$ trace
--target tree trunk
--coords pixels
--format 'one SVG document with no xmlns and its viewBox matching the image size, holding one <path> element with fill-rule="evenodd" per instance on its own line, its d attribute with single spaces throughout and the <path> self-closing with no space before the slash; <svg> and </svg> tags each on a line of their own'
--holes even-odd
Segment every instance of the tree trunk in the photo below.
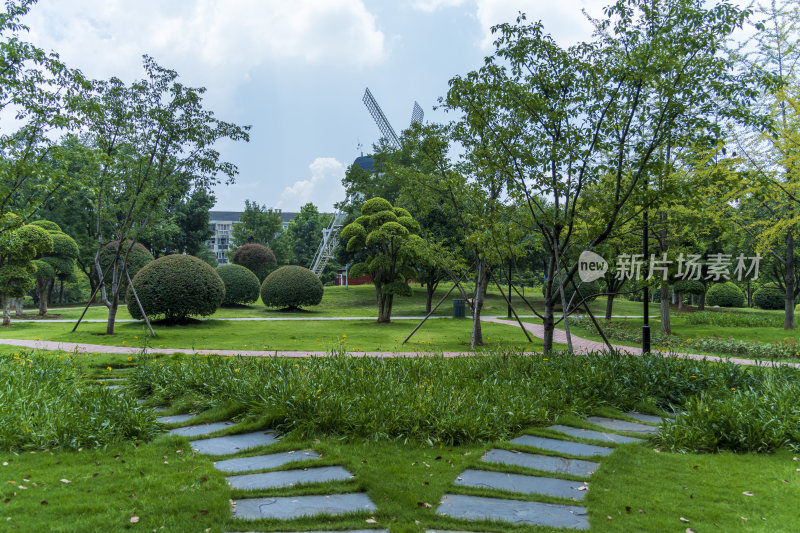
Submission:
<svg viewBox="0 0 800 533">
<path fill-rule="evenodd" d="M 436 289 L 438 284 L 434 284 L 429 281 L 427 284 L 426 309 L 426 315 L 431 312 L 432 305 L 432 301 Z"/>
<path fill-rule="evenodd" d="M 111 304 L 109 307 L 109 311 L 107 324 L 107 328 L 106 335 L 113 335 L 114 333 L 115 319 L 119 304 L 119 298 L 118 293 L 112 295 Z"/>
<path fill-rule="evenodd" d="M 46 280 L 37 279 L 36 281 L 37 289 L 39 297 L 39 310 L 38 314 L 41 316 L 46 316 L 48 308 L 47 289 L 47 284 Z"/>
<path fill-rule="evenodd" d="M 611 293 L 607 295 L 607 301 L 605 313 L 605 319 L 608 321 L 612 320 L 613 302 L 616 294 Z"/>
<path fill-rule="evenodd" d="M 698 308 L 698 310 L 705 310 L 705 289 L 704 292 L 699 295 Z"/>
<path fill-rule="evenodd" d="M 784 280 L 785 284 L 785 309 L 784 330 L 791 330 L 795 328 L 794 313 L 795 280 L 794 267 L 794 241 L 793 232 L 790 230 L 787 235 L 787 250 L 786 255 Z"/>
<path fill-rule="evenodd" d="M 665 281 L 661 283 L 660 292 L 660 301 L 661 323 L 661 331 L 667 335 L 671 334 L 670 307 L 670 299 L 668 282 Z"/>
<path fill-rule="evenodd" d="M 64 279 L 60 280 L 59 299 L 59 304 L 63 304 L 64 302 Z"/>
<path fill-rule="evenodd" d="M 543 326 L 544 330 L 543 339 L 543 352 L 547 354 L 553 351 L 554 320 L 554 306 L 551 299 L 546 299 L 543 318 Z"/>
<path fill-rule="evenodd" d="M 13 303 L 15 311 L 15 313 L 17 317 L 22 317 L 24 314 L 23 309 L 24 297 L 17 297 L 13 299 Z"/>
<path fill-rule="evenodd" d="M 3 313 L 3 317 L 2 326 L 6 327 L 10 326 L 10 304 L 9 297 L 4 296 L 2 299 Z"/>
<path fill-rule="evenodd" d="M 677 306 L 679 310 L 682 310 L 683 308 L 683 293 L 681 292 L 677 292 Z"/>
<path fill-rule="evenodd" d="M 474 349 L 478 346 L 484 346 L 480 317 L 489 278 L 488 279 L 486 260 L 481 258 L 478 262 L 478 270 L 476 280 L 475 294 L 473 300 L 472 310 L 473 316 L 473 323 L 471 341 L 471 348 Z"/>
</svg>

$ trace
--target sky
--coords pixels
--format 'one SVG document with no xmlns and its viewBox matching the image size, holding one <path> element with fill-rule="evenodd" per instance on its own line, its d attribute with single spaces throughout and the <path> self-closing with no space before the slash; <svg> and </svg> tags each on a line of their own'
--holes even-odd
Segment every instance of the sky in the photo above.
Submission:
<svg viewBox="0 0 800 533">
<path fill-rule="evenodd" d="M 562 46 L 590 37 L 591 27 L 581 10 L 598 17 L 607 1 L 588 0 L 234 0 L 39 0 L 24 21 L 31 28 L 28 40 L 45 49 L 57 51 L 66 64 L 97 80 L 116 76 L 129 82 L 143 75 L 141 58 L 144 53 L 178 72 L 184 84 L 206 87 L 205 105 L 223 120 L 252 126 L 250 143 L 218 142 L 223 158 L 239 167 L 236 183 L 215 188 L 216 210 L 242 210 L 245 198 L 283 211 L 294 211 L 311 201 L 323 211 L 331 211 L 335 202 L 345 199 L 341 181 L 346 169 L 361 152 L 368 153 L 381 134 L 362 102 L 365 87 L 369 87 L 397 133 L 409 125 L 413 103 L 417 100 L 425 112 L 425 121 L 446 121 L 455 117 L 433 107 L 448 90 L 448 80 L 480 67 L 492 50 L 491 25 L 514 20 L 521 10 L 532 20 L 540 20 Z"/>
</svg>

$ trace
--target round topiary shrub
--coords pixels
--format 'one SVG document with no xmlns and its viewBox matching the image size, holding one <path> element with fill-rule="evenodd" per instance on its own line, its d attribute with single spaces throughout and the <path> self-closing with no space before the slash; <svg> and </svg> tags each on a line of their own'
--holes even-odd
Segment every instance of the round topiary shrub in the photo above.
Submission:
<svg viewBox="0 0 800 533">
<path fill-rule="evenodd" d="M 130 251 L 126 263 L 126 267 L 132 279 L 141 268 L 153 261 L 153 256 L 148 249 L 139 243 L 136 243 Z M 113 261 L 119 241 L 115 240 L 106 244 L 100 252 L 99 261 L 104 274 L 110 276 L 109 270 Z M 124 256 L 131 242 L 128 240 L 123 243 L 120 253 L 120 262 Z"/>
<path fill-rule="evenodd" d="M 223 306 L 227 306 L 239 304 L 245 304 L 255 302 L 259 296 L 260 284 L 258 279 L 255 274 L 248 269 L 242 266 L 233 264 L 220 265 L 216 270 L 225 285 L 225 297 L 222 303 Z"/>
<path fill-rule="evenodd" d="M 732 282 L 728 281 L 723 283 L 718 283 L 711 286 L 706 293 L 706 304 L 710 306 L 729 307 L 743 307 L 745 302 L 745 296 L 742 290 Z"/>
<path fill-rule="evenodd" d="M 153 261 L 142 268 L 133 279 L 133 286 L 148 317 L 162 317 L 168 322 L 177 322 L 189 316 L 205 316 L 213 314 L 224 300 L 225 294 L 224 283 L 214 268 L 196 257 L 185 255 L 168 255 Z M 132 317 L 139 319 L 143 317 L 129 287 L 127 307 Z"/>
<path fill-rule="evenodd" d="M 261 286 L 261 297 L 265 306 L 283 308 L 297 308 L 302 306 L 317 305 L 321 302 L 324 290 L 322 283 L 318 277 L 308 269 L 298 266 L 283 266 L 268 275 Z"/>
<path fill-rule="evenodd" d="M 674 283 L 673 288 L 675 292 L 680 293 L 687 294 L 700 295 L 705 292 L 705 286 L 701 281 L 697 280 L 690 280 L 679 280 Z"/>
<path fill-rule="evenodd" d="M 234 252 L 232 259 L 233 263 L 247 268 L 257 276 L 260 282 L 264 280 L 276 264 L 276 259 L 274 253 L 267 247 L 262 244 L 254 243 L 250 243 L 239 247 Z"/>
<path fill-rule="evenodd" d="M 773 310 L 784 309 L 785 305 L 785 292 L 778 287 L 773 285 L 767 285 L 760 288 L 753 293 L 753 303 L 756 307 L 767 310 Z"/>
</svg>

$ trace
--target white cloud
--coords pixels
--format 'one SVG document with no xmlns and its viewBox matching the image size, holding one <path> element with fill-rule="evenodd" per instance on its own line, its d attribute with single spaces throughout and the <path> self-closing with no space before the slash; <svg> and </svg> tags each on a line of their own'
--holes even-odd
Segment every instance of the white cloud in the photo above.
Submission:
<svg viewBox="0 0 800 533">
<path fill-rule="evenodd" d="M 296 181 L 293 185 L 285 188 L 276 207 L 287 211 L 292 210 L 298 211 L 301 206 L 309 202 L 314 203 L 320 211 L 332 212 L 334 203 L 344 200 L 345 192 L 341 182 L 345 175 L 345 167 L 337 159 L 329 157 L 317 157 L 309 166 L 311 178 Z"/>
<path fill-rule="evenodd" d="M 24 20 L 31 28 L 31 40 L 43 48 L 56 50 L 70 66 L 80 68 L 90 76 L 100 78 L 115 75 L 128 79 L 139 75 L 142 54 L 151 54 L 162 64 L 175 68 L 183 74 L 186 69 L 196 72 L 199 79 L 217 78 L 219 82 L 231 85 L 247 76 L 250 69 L 265 62 L 320 64 L 357 68 L 381 63 L 386 57 L 384 33 L 378 29 L 376 19 L 367 9 L 362 0 L 185 0 L 181 1 L 145 0 L 41 0 Z"/>
<path fill-rule="evenodd" d="M 464 2 L 464 0 L 415 0 L 411 3 L 411 7 L 422 12 L 430 13 L 442 8 L 461 6 Z"/>
<path fill-rule="evenodd" d="M 555 2 L 538 0 L 477 0 L 476 17 L 481 27 L 483 34 L 483 38 L 480 44 L 483 49 L 490 49 L 498 36 L 491 34 L 491 26 L 506 22 L 514 23 L 520 11 L 525 13 L 529 22 L 540 20 L 544 23 L 544 31 L 551 34 L 561 46 L 572 45 L 579 41 L 587 39 L 591 36 L 592 27 L 583 14 L 581 9 L 585 9 L 594 16 L 599 15 L 602 8 L 607 2 L 603 0 L 560 0 Z"/>
</svg>

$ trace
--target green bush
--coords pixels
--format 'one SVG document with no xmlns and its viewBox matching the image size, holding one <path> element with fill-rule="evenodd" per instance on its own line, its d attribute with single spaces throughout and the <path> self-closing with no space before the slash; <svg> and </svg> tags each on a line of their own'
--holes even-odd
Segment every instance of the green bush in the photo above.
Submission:
<svg viewBox="0 0 800 533">
<path fill-rule="evenodd" d="M 148 440 L 156 435 L 160 430 L 153 411 L 139 406 L 133 398 L 98 386 L 91 386 L 81 379 L 77 367 L 69 357 L 57 358 L 41 356 L 19 349 L 14 355 L 0 355 L 0 449 L 18 451 L 51 448 L 73 449 L 102 446 L 134 440 Z"/>
<path fill-rule="evenodd" d="M 706 294 L 706 305 L 710 306 L 729 307 L 743 307 L 745 303 L 745 296 L 743 292 L 737 285 L 729 281 L 727 282 L 714 284 L 708 290 Z"/>
<path fill-rule="evenodd" d="M 253 272 L 258 278 L 261 283 L 274 268 L 276 264 L 276 259 L 272 250 L 262 244 L 254 243 L 250 243 L 239 247 L 234 252 L 232 258 L 233 263 L 247 268 Z"/>
<path fill-rule="evenodd" d="M 196 257 L 176 254 L 162 257 L 148 264 L 140 270 L 133 279 L 133 286 L 148 317 L 162 317 L 169 322 L 177 322 L 189 316 L 205 316 L 213 314 L 224 300 L 225 294 L 224 283 L 214 268 Z M 129 288 L 127 308 L 133 317 L 139 319 L 143 318 L 136 301 Z"/>
<path fill-rule="evenodd" d="M 133 278 L 141 268 L 153 261 L 153 256 L 146 247 L 139 243 L 135 243 L 127 258 L 126 267 L 129 275 Z M 114 259 L 119 241 L 114 240 L 106 244 L 100 252 L 99 261 L 105 276 L 111 276 L 110 268 Z M 130 243 L 130 239 L 123 243 L 119 261 L 122 261 Z"/>
<path fill-rule="evenodd" d="M 42 228 L 49 232 L 63 232 L 59 225 L 49 220 L 39 220 L 30 223 L 30 225 L 34 225 Z"/>
<path fill-rule="evenodd" d="M 725 327 L 761 328 L 766 327 L 783 328 L 783 317 L 781 316 L 769 313 L 718 311 L 698 311 L 679 316 L 684 316 L 686 324 L 697 325 L 707 325 Z"/>
<path fill-rule="evenodd" d="M 242 266 L 233 264 L 220 265 L 216 270 L 225 285 L 225 297 L 222 303 L 223 307 L 238 304 L 245 304 L 255 302 L 259 296 L 260 284 L 258 279 L 254 273 L 248 269 Z"/>
<path fill-rule="evenodd" d="M 704 284 L 700 281 L 696 280 L 679 280 L 674 283 L 673 288 L 675 292 L 686 294 L 700 295 L 705 292 L 705 288 Z"/>
<path fill-rule="evenodd" d="M 261 287 L 261 297 L 265 306 L 282 308 L 286 307 L 291 308 L 313 305 L 318 305 L 322 300 L 324 289 L 321 281 L 313 272 L 303 267 L 291 265 L 279 268 L 266 277 Z"/>
<path fill-rule="evenodd" d="M 753 302 L 756 307 L 767 310 L 776 310 L 785 308 L 785 292 L 778 287 L 771 285 L 767 285 L 760 288 L 753 293 Z"/>
</svg>

